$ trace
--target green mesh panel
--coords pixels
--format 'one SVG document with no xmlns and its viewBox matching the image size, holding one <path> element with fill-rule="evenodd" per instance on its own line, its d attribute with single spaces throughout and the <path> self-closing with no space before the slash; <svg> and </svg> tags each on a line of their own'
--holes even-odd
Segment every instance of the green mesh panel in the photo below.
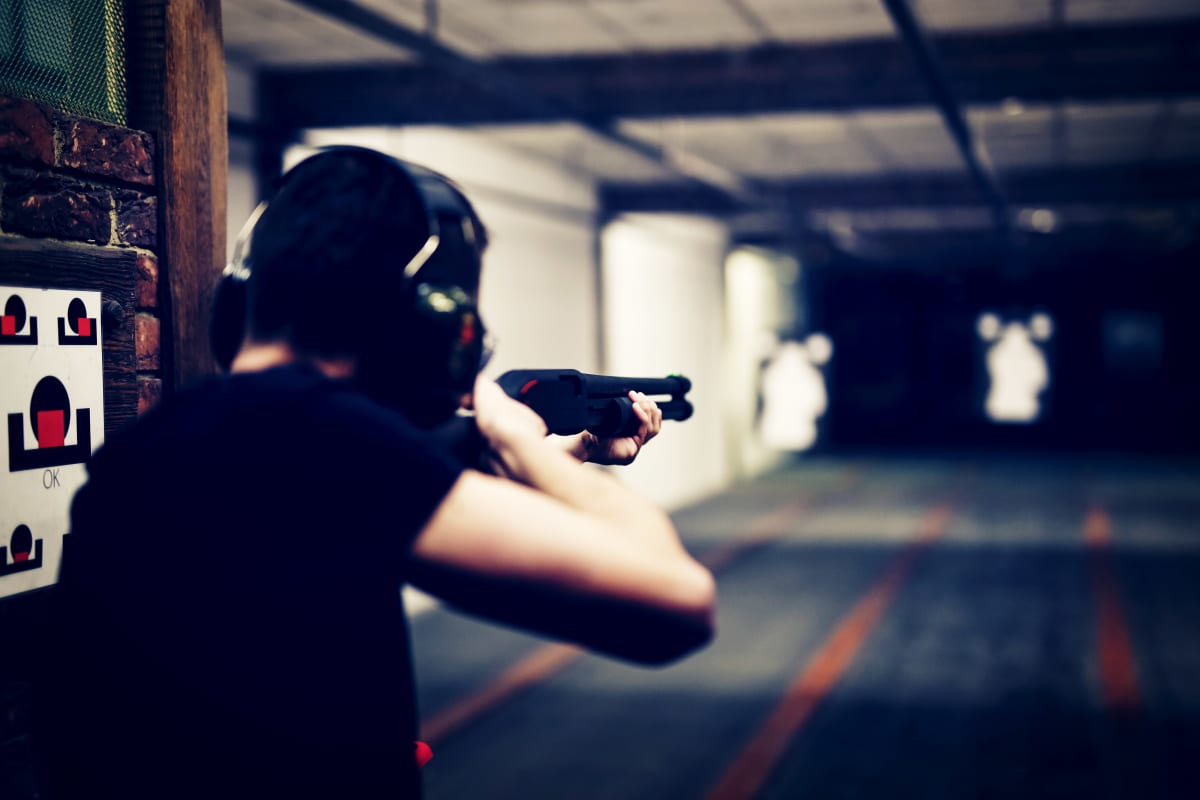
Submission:
<svg viewBox="0 0 1200 800">
<path fill-rule="evenodd" d="M 0 94 L 27 98 L 63 111 L 119 124 L 126 124 L 126 89 L 124 0 L 0 0 Z"/>
</svg>

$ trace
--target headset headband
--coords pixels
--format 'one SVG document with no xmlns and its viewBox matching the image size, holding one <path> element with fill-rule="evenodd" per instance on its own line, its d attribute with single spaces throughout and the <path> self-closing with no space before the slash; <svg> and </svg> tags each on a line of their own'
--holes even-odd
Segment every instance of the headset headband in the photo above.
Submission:
<svg viewBox="0 0 1200 800">
<path fill-rule="evenodd" d="M 478 254 L 482 249 L 483 243 L 479 241 L 480 233 L 474 223 L 474 213 L 466 204 L 463 195 L 446 177 L 420 166 L 392 158 L 393 162 L 409 176 L 417 190 L 426 211 L 429 236 L 426 242 L 404 268 L 405 279 L 413 280 L 422 267 L 431 260 L 439 248 L 449 246 L 443 236 L 441 219 L 448 216 L 460 220 L 464 242 Z"/>
<path fill-rule="evenodd" d="M 374 150 L 353 146 L 337 146 L 322 149 L 304 161 L 331 153 L 360 154 L 374 163 L 400 170 L 416 196 L 425 217 L 425 242 L 404 264 L 387 265 L 411 310 L 399 328 L 395 320 L 380 320 L 381 330 L 364 337 L 357 373 L 360 384 L 387 404 L 405 408 L 414 417 L 432 417 L 415 408 L 422 395 L 427 409 L 443 409 L 470 388 L 491 353 L 491 341 L 474 305 L 486 233 L 463 192 L 444 175 Z M 210 344 L 219 365 L 228 370 L 241 346 L 245 332 L 249 299 L 247 287 L 254 271 L 254 235 L 264 213 L 300 165 L 284 174 L 271 198 L 259 204 L 243 227 L 214 299 Z M 411 375 L 422 375 L 420 390 L 398 384 L 397 369 L 402 363 Z M 395 335 L 408 325 L 400 340 Z"/>
<path fill-rule="evenodd" d="M 360 153 L 388 161 L 408 177 L 420 200 L 426 219 L 427 239 L 404 267 L 403 274 L 407 282 L 414 280 L 418 272 L 440 252 L 455 245 L 444 232 L 442 220 L 446 218 L 458 220 L 461 227 L 462 241 L 472 252 L 477 268 L 479 255 L 485 244 L 476 223 L 476 215 L 467 202 L 465 196 L 451 180 L 439 173 L 378 151 L 351 145 L 339 145 L 322 148 L 308 158 L 316 157 L 326 153 Z M 254 229 L 271 200 L 261 201 L 241 229 L 230 260 L 223 273 L 237 281 L 248 281 L 252 269 L 250 259 Z M 276 189 L 276 193 L 286 184 L 290 169 Z"/>
</svg>

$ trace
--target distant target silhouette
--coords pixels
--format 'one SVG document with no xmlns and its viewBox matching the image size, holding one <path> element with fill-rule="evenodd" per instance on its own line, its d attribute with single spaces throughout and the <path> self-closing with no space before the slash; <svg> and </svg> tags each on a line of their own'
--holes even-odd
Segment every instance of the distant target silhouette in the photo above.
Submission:
<svg viewBox="0 0 1200 800">
<path fill-rule="evenodd" d="M 981 339 L 988 344 L 984 357 L 990 384 L 985 401 L 984 411 L 994 423 L 1033 423 L 1042 415 L 1042 395 L 1050 384 L 1050 366 L 1043 345 L 1053 336 L 1053 319 L 1046 313 L 1035 313 L 1029 319 L 1027 324 L 1020 320 L 1005 322 L 995 313 L 984 313 L 977 319 L 977 332 Z"/>
</svg>

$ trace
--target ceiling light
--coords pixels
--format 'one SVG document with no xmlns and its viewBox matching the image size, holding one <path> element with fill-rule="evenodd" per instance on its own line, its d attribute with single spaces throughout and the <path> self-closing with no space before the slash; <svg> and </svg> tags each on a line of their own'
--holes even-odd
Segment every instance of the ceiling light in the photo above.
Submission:
<svg viewBox="0 0 1200 800">
<path fill-rule="evenodd" d="M 1019 222 L 1023 228 L 1040 233 L 1052 233 L 1058 226 L 1058 216 L 1053 210 L 1043 208 L 1039 209 L 1023 209 L 1019 215 Z"/>
<path fill-rule="evenodd" d="M 1001 102 L 1001 111 L 1007 116 L 1019 116 L 1025 112 L 1025 108 L 1021 101 L 1014 97 L 1008 97 Z"/>
</svg>

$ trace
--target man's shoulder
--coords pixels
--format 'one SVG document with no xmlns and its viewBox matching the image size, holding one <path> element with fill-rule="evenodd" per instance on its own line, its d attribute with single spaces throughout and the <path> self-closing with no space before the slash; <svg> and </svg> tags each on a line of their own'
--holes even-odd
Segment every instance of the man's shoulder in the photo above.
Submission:
<svg viewBox="0 0 1200 800">
<path fill-rule="evenodd" d="M 369 414 L 372 410 L 365 397 L 348 383 L 329 379 L 314 370 L 290 366 L 210 378 L 170 396 L 120 434 L 134 437 L 168 435 L 174 431 L 199 437 L 220 429 L 264 417 L 282 419 L 311 416 L 317 422 L 325 419 L 336 421 L 337 417 L 327 417 L 330 411 L 341 407 L 358 414 Z"/>
<path fill-rule="evenodd" d="M 150 471 L 158 474 L 195 475 L 203 482 L 205 474 L 260 467 L 278 475 L 324 476 L 335 481 L 347 469 L 454 476 L 464 463 L 443 436 L 418 428 L 397 412 L 380 405 L 346 381 L 332 380 L 312 370 L 286 367 L 210 380 L 177 394 L 110 439 L 94 459 L 93 470 L 125 473 Z"/>
<path fill-rule="evenodd" d="M 171 463 L 195 458 L 206 452 L 233 447 L 242 451 L 252 451 L 260 444 L 279 438 L 285 429 L 297 429 L 298 420 L 317 421 L 330 416 L 330 411 L 338 405 L 337 393 L 322 391 L 318 377 L 291 370 L 272 370 L 267 372 L 211 378 L 186 388 L 165 398 L 156 406 L 111 434 L 93 458 L 91 470 L 128 469 L 136 463 Z"/>
</svg>

